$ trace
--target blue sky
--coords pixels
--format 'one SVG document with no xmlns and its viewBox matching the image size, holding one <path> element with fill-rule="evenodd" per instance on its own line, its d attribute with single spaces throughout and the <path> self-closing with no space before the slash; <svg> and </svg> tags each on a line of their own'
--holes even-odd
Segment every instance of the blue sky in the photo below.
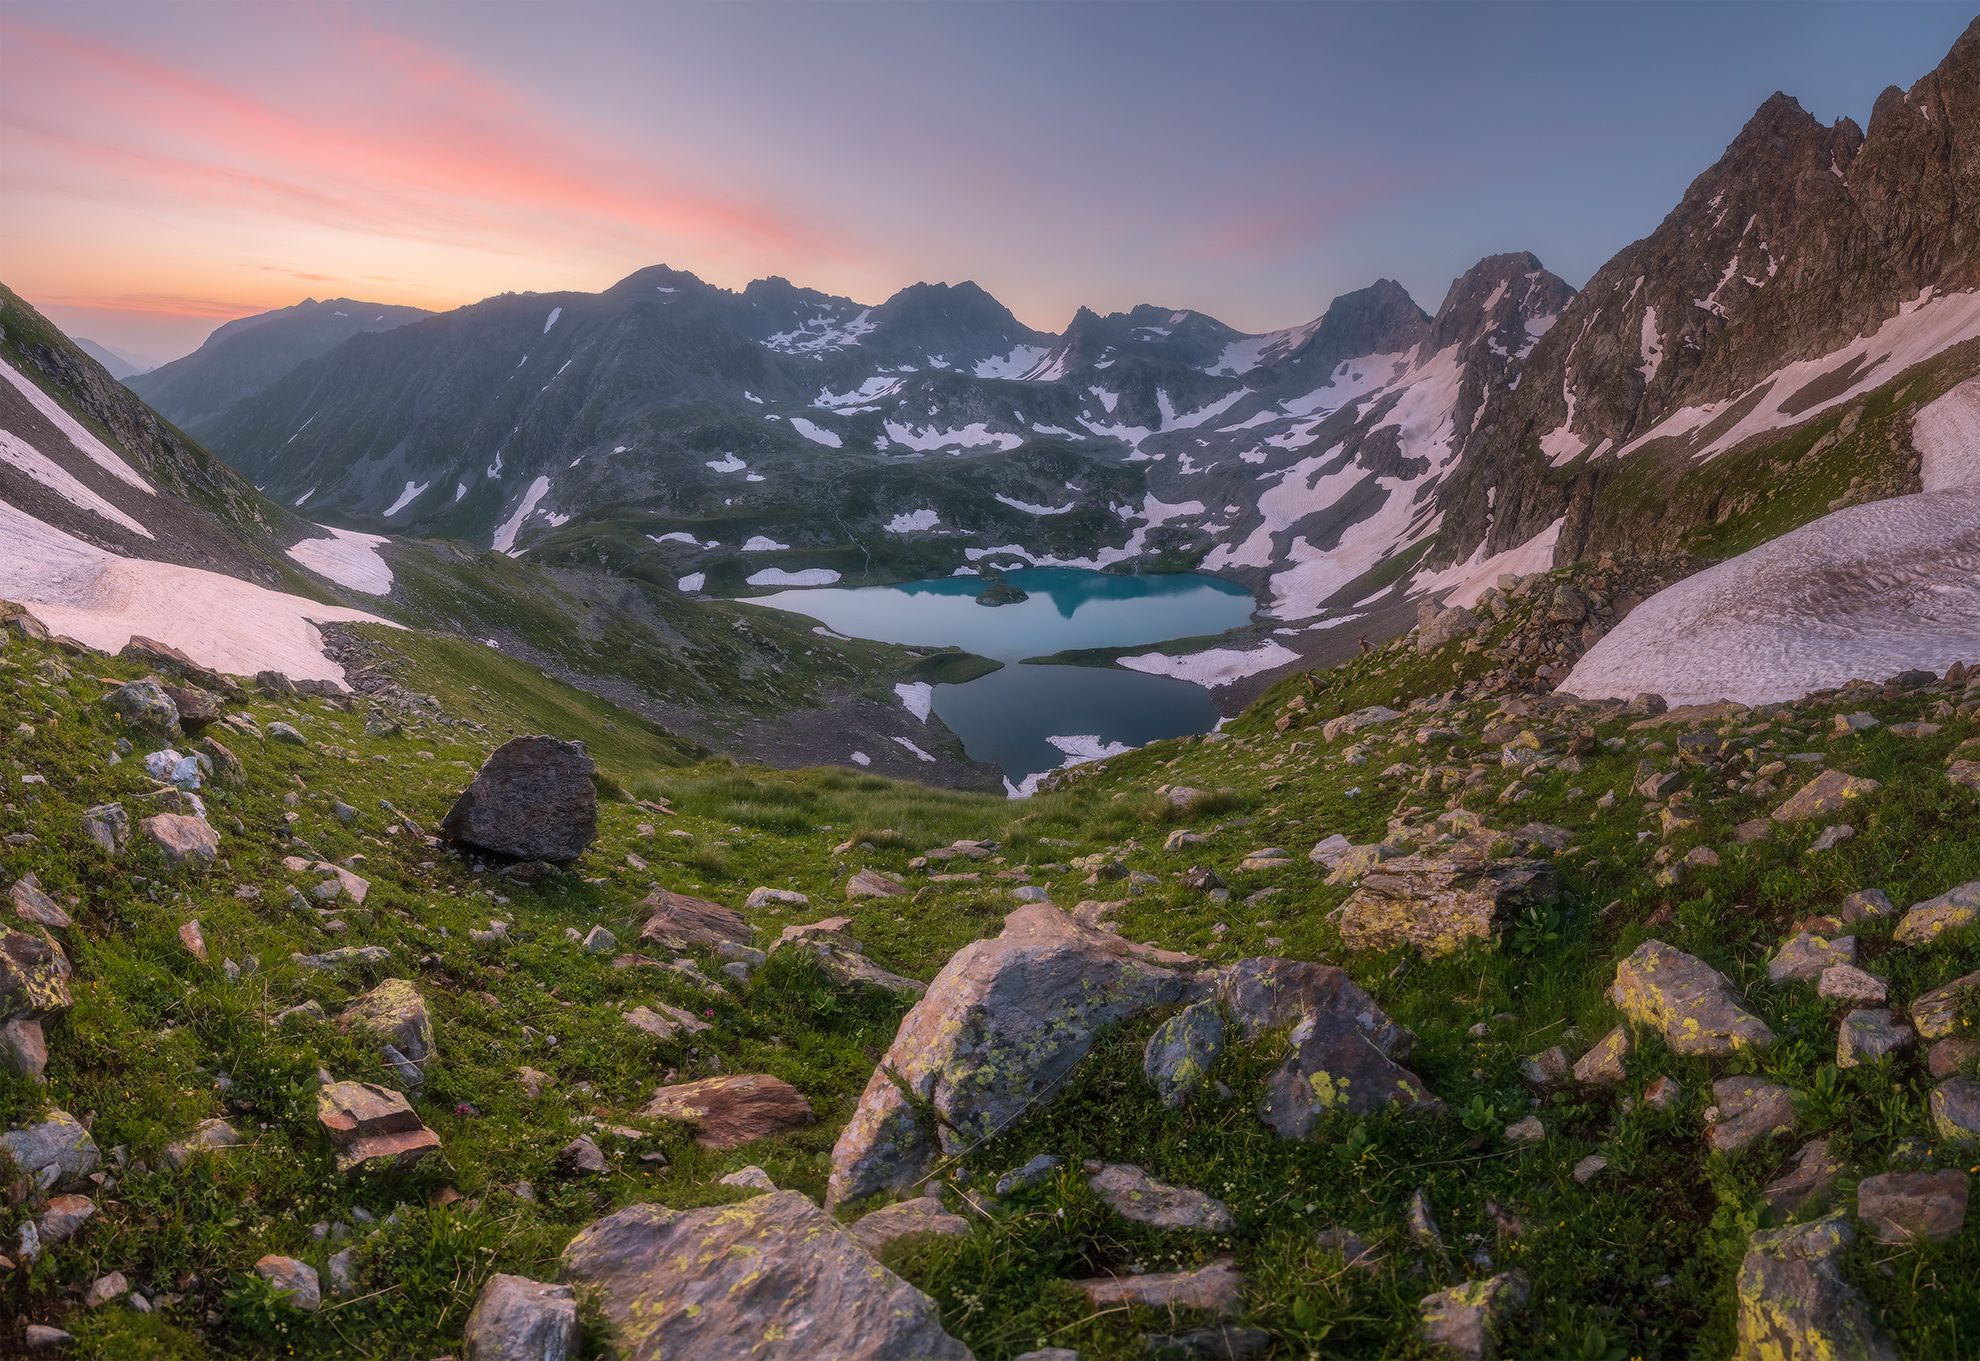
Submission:
<svg viewBox="0 0 1980 1361">
<path fill-rule="evenodd" d="M 1867 118 L 1877 91 L 1930 70 L 1973 16 L 1970 4 L 934 4 L 92 6 L 13 4 L 0 24 L 0 241 L 10 282 L 72 330 L 143 352 L 180 352 L 223 319 L 314 293 L 446 307 L 505 289 L 599 288 L 643 265 L 665 261 L 731 287 L 771 272 L 872 302 L 916 279 L 976 279 L 1036 327 L 1059 329 L 1076 307 L 1193 306 L 1251 331 L 1307 321 L 1338 293 L 1390 275 L 1433 309 L 1452 278 L 1483 254 L 1528 248 L 1574 284 L 1661 217 L 1771 91 L 1785 89 L 1821 119 Z"/>
</svg>

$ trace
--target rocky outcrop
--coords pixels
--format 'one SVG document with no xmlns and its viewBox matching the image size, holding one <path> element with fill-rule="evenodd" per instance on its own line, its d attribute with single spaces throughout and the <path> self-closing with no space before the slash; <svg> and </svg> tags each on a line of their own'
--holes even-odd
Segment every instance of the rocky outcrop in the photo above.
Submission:
<svg viewBox="0 0 1980 1361">
<path fill-rule="evenodd" d="M 577 859 L 597 835 L 597 800 L 593 763 L 581 742 L 566 742 L 546 735 L 514 738 L 491 753 L 466 791 L 459 797 L 440 825 L 447 835 L 472 848 L 507 859 L 567 863 Z"/>
<path fill-rule="evenodd" d="M 1131 1017 L 1180 1000 L 1199 988 L 1194 960 L 1081 925 L 1049 904 L 1029 904 L 1010 914 L 1000 936 L 967 945 L 949 961 L 905 1019 L 834 1147 L 828 1200 L 833 1205 L 915 1185 L 942 1152 L 955 1152 L 992 1133 L 1050 1095 L 1105 1030 Z"/>
<path fill-rule="evenodd" d="M 751 1361 L 771 1355 L 859 1361 L 967 1361 L 971 1353 L 944 1330 L 933 1302 L 872 1259 L 847 1230 L 800 1193 L 779 1191 L 735 1204 L 683 1212 L 656 1205 L 635 1205 L 589 1225 L 574 1238 L 563 1254 L 563 1277 L 594 1301 L 604 1323 L 605 1340 L 623 1361 Z"/>
<path fill-rule="evenodd" d="M 540 1282 L 519 1276 L 497 1273 L 487 1280 L 470 1314 L 464 1331 L 464 1361 L 565 1361 L 573 1354 L 578 1332 L 577 1307 L 571 1286 Z"/>
</svg>

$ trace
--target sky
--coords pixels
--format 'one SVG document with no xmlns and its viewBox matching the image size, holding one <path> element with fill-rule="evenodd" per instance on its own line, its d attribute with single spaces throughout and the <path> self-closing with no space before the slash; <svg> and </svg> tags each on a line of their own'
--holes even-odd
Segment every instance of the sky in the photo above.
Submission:
<svg viewBox="0 0 1980 1361">
<path fill-rule="evenodd" d="M 1928 72 L 1975 14 L 1972 3 L 1569 4 L 693 3 L 651 4 L 45 4 L 11 0 L 0 9 L 0 278 L 70 331 L 154 362 L 189 351 L 222 321 L 317 296 L 450 308 L 503 291 L 599 290 L 640 267 L 663 262 L 729 288 L 771 274 L 871 303 L 914 281 L 974 279 L 1036 328 L 1059 331 L 1077 308 L 1194 307 L 1249 332 L 1309 321 L 1337 294 L 1391 276 L 1433 310 L 1455 276 L 1486 254 L 1526 248 L 1574 284 L 1656 224 L 1770 92 L 1785 89 L 1820 119 L 1866 122 L 1877 92 Z"/>
</svg>

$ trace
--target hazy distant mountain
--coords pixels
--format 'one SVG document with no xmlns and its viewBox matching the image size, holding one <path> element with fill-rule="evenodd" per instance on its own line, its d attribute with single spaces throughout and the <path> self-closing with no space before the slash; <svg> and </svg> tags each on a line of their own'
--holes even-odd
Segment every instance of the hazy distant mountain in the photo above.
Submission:
<svg viewBox="0 0 1980 1361">
<path fill-rule="evenodd" d="M 78 348 L 102 365 L 113 377 L 121 381 L 150 370 L 153 366 L 150 362 L 112 349 L 86 338 L 74 337 L 74 342 Z"/>
<path fill-rule="evenodd" d="M 241 318 L 219 327 L 191 354 L 137 376 L 131 386 L 154 407 L 190 433 L 202 434 L 213 420 L 242 399 L 254 395 L 304 361 L 322 354 L 354 335 L 397 327 L 430 314 L 422 309 L 339 298 L 326 301 L 306 300 L 292 307 Z"/>
</svg>

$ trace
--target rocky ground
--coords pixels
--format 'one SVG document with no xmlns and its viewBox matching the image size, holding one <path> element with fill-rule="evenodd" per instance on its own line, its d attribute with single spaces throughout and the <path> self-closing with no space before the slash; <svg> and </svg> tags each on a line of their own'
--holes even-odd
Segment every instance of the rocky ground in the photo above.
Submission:
<svg viewBox="0 0 1980 1361">
<path fill-rule="evenodd" d="M 157 650 L 89 655 L 8 614 L 0 650 L 0 884 L 11 918 L 0 938 L 3 1347 L 66 1356 L 688 1357 L 1959 1356 L 1980 1350 L 1980 1237 L 1966 1213 L 1980 1142 L 1980 675 L 1908 673 L 1765 708 L 1573 701 L 1548 687 L 1656 569 L 1602 564 L 1523 581 L 1330 671 L 1283 681 L 1224 731 L 1073 769 L 1023 803 L 854 775 L 704 764 L 630 713 L 509 674 L 425 673 L 355 698 L 209 674 Z"/>
</svg>

